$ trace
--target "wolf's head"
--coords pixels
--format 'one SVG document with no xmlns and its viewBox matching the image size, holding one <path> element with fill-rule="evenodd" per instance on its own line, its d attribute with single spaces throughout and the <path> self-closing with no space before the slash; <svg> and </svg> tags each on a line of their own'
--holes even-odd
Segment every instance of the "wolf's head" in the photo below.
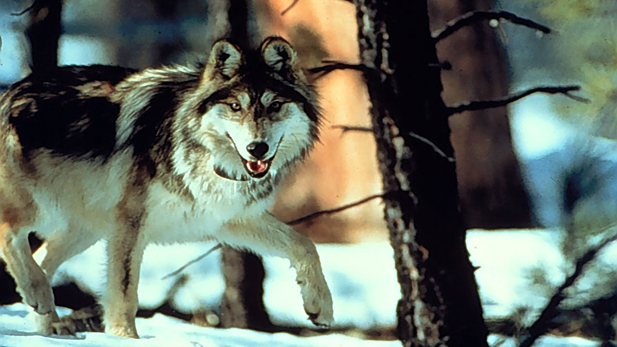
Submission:
<svg viewBox="0 0 617 347">
<path fill-rule="evenodd" d="M 295 52 L 288 42 L 281 38 L 272 37 L 265 40 L 258 51 L 243 52 L 239 47 L 226 40 L 218 41 L 213 47 L 196 90 L 185 103 L 190 105 L 191 115 L 186 117 L 183 136 L 195 148 L 205 149 L 206 163 L 219 177 L 236 181 L 246 181 L 276 174 L 305 155 L 317 139 L 319 116 L 316 106 L 316 96 L 301 68 Z"/>
</svg>

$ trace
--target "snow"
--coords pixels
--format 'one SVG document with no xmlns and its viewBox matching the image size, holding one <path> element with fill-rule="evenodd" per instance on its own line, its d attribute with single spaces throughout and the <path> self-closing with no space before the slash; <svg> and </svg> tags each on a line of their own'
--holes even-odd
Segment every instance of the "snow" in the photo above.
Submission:
<svg viewBox="0 0 617 347">
<path fill-rule="evenodd" d="M 84 35 L 75 35 L 65 34 L 60 37 L 58 57 L 59 57 L 59 65 L 83 65 L 96 64 L 113 65 L 115 62 L 115 47 L 110 41 L 95 37 Z"/>
<path fill-rule="evenodd" d="M 600 347 L 601 343 L 597 341 L 593 341 L 577 337 L 566 337 L 544 336 L 538 339 L 533 346 L 536 347 Z M 497 335 L 490 335 L 488 339 L 489 346 L 500 347 L 517 347 L 521 341 L 516 341 L 515 339 Z"/>
<path fill-rule="evenodd" d="M 564 256 L 561 249 L 562 229 L 548 229 L 502 230 L 497 231 L 469 230 L 467 236 L 467 244 L 472 263 L 479 268 L 475 273 L 484 305 L 486 319 L 498 319 L 510 316 L 522 306 L 530 308 L 529 319 L 533 318 L 546 303 L 552 293 L 573 269 L 573 263 Z M 334 296 L 335 328 L 354 327 L 364 329 L 391 327 L 396 324 L 395 311 L 400 294 L 395 272 L 392 251 L 388 242 L 373 242 L 354 245 L 318 245 L 326 279 Z M 139 288 L 140 307 L 148 309 L 159 307 L 168 299 L 178 311 L 189 313 L 205 309 L 216 311 L 224 289 L 224 283 L 220 267 L 220 253 L 216 252 L 187 268 L 178 276 L 162 279 L 167 275 L 214 246 L 213 242 L 182 245 L 148 247 L 144 257 Z M 266 272 L 264 301 L 273 322 L 282 325 L 312 328 L 303 310 L 299 289 L 295 282 L 295 274 L 286 260 L 267 256 L 264 260 Z M 97 244 L 82 254 L 75 257 L 62 266 L 53 282 L 57 285 L 73 281 L 90 293 L 102 293 L 104 286 L 104 244 Z M 617 244 L 606 248 L 578 282 L 571 292 L 572 299 L 566 302 L 570 306 L 605 296 L 616 281 L 606 281 L 606 272 L 617 266 Z M 169 293 L 175 282 L 184 281 L 174 293 Z"/>
<path fill-rule="evenodd" d="M 512 140 L 516 151 L 519 157 L 523 160 L 527 160 L 541 157 L 549 153 L 557 151 L 564 147 L 564 144 L 576 134 L 573 127 L 567 124 L 556 115 L 551 105 L 551 95 L 535 94 L 513 104 L 509 107 L 510 111 L 510 120 Z"/>
<path fill-rule="evenodd" d="M 154 347 L 158 346 L 217 347 L 239 347 L 243 346 L 260 347 L 303 347 L 320 346 L 353 347 L 399 347 L 401 342 L 393 341 L 367 341 L 339 334 L 333 334 L 311 337 L 299 337 L 284 333 L 271 334 L 239 329 L 223 329 L 199 327 L 177 319 L 158 314 L 149 319 L 137 318 L 137 328 L 141 336 L 139 340 L 122 338 L 100 333 L 78 333 L 76 337 L 69 337 L 59 336 L 47 337 L 37 334 L 31 321 L 27 319 L 27 310 L 23 304 L 15 304 L 10 306 L 0 307 L 0 346 L 27 346 L 31 347 L 46 346 L 87 346 L 91 347 L 124 346 L 143 346 Z"/>
<path fill-rule="evenodd" d="M 395 326 L 394 312 L 400 293 L 396 279 L 392 251 L 387 242 L 353 245 L 322 245 L 318 247 L 324 270 L 324 274 L 335 297 L 335 327 L 355 327 L 366 329 L 382 326 Z M 213 247 L 215 243 L 195 243 L 183 245 L 161 246 L 153 245 L 147 248 L 141 272 L 139 289 L 140 307 L 150 309 L 158 307 L 168 298 L 170 288 L 183 276 L 186 282 L 169 298 L 178 311 L 192 312 L 199 308 L 216 309 L 224 291 L 224 282 L 221 271 L 219 251 L 185 269 L 178 277 L 162 278 Z M 266 272 L 264 300 L 274 323 L 311 328 L 312 324 L 306 319 L 299 290 L 295 280 L 295 273 L 286 260 L 267 256 L 264 261 Z M 104 244 L 101 242 L 65 263 L 54 278 L 53 283 L 57 285 L 73 281 L 89 293 L 102 293 L 104 286 L 105 265 L 100 261 L 104 258 Z M 374 284 L 367 288 L 364 284 L 367 280 Z"/>
<path fill-rule="evenodd" d="M 557 229 L 537 229 L 533 230 L 468 231 L 467 242 L 473 264 L 480 267 L 476 272 L 486 319 L 505 318 L 522 306 L 530 307 L 529 322 L 535 317 L 553 291 L 571 270 L 571 266 L 560 252 L 559 243 L 561 231 Z M 209 346 L 320 346 L 399 347 L 398 341 L 369 341 L 339 334 L 324 334 L 312 337 L 299 337 L 283 333 L 270 334 L 239 329 L 222 329 L 198 327 L 177 319 L 157 314 L 150 319 L 138 318 L 137 324 L 142 340 L 123 339 L 99 333 L 81 333 L 76 337 L 44 337 L 36 334 L 27 308 L 22 304 L 0 307 L 0 346 Z M 336 327 L 358 327 L 363 329 L 394 326 L 396 302 L 400 296 L 390 246 L 386 241 L 353 245 L 319 245 L 318 250 L 322 259 L 325 275 L 334 295 Z M 188 261 L 208 250 L 213 244 L 204 243 L 178 246 L 151 246 L 146 253 L 140 285 L 141 307 L 155 307 L 164 301 L 175 279 L 163 277 Z M 293 272 L 284 259 L 266 258 L 265 302 L 273 321 L 280 324 L 310 327 L 303 311 Z M 183 288 L 172 294 L 173 304 L 183 311 L 190 312 L 203 307 L 215 309 L 223 291 L 219 254 L 215 253 L 185 269 L 186 282 Z M 101 275 L 105 268 L 101 261 L 102 245 L 97 245 L 68 262 L 54 280 L 58 283 L 74 278 L 79 280 L 81 286 L 96 291 L 102 291 Z M 542 347 L 569 346 L 599 346 L 599 342 L 577 338 L 560 338 L 548 336 L 541 338 L 536 345 Z M 581 298 L 590 298 L 590 290 L 597 288 L 599 279 L 590 272 L 570 295 Z M 601 253 L 597 268 L 614 268 L 617 263 L 617 247 L 612 247 Z M 502 340 L 502 347 L 517 345 L 513 339 L 491 334 L 491 346 Z M 550 286 L 546 287 L 536 283 L 533 273 L 540 273 Z"/>
</svg>

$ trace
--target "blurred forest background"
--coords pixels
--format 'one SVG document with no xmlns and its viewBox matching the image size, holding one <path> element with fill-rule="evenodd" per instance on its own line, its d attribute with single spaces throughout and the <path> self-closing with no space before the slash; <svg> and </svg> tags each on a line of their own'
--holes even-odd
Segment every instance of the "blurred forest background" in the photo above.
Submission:
<svg viewBox="0 0 617 347">
<path fill-rule="evenodd" d="M 532 85 L 577 82 L 585 85 L 585 91 L 594 103 L 557 106 L 564 117 L 588 123 L 601 135 L 613 137 L 617 130 L 617 124 L 613 112 L 617 98 L 614 86 L 617 82 L 615 20 L 617 3 L 608 1 L 490 0 L 434 0 L 429 2 L 432 31 L 441 28 L 450 20 L 472 10 L 503 9 L 544 23 L 558 32 L 542 37 L 532 30 L 505 23 L 494 28 L 481 22 L 463 29 L 437 44 L 439 59 L 452 67 L 443 70 L 444 100 L 450 106 L 470 101 L 502 98 L 511 91 Z M 59 39 L 58 64 L 109 64 L 139 68 L 164 64 L 195 62 L 203 59 L 213 41 L 230 33 L 228 5 L 225 1 L 188 0 L 178 1 L 150 0 L 122 1 L 66 0 L 62 2 L 62 31 Z M 321 143 L 308 161 L 287 184 L 273 212 L 284 220 L 293 220 L 316 211 L 338 207 L 380 193 L 380 183 L 375 164 L 373 138 L 368 134 L 348 132 L 344 135 L 336 125 L 369 126 L 368 101 L 360 72 L 341 69 L 316 80 L 326 121 Z M 533 224 L 529 203 L 512 147 L 507 107 L 466 113 L 451 118 L 452 137 L 456 158 L 462 210 L 469 228 L 527 227 Z M 307 68 L 319 66 L 326 60 L 353 63 L 358 60 L 357 29 L 354 5 L 345 1 L 318 1 L 250 0 L 247 27 L 254 45 L 266 36 L 274 34 L 286 37 L 299 50 L 301 60 Z M 367 239 L 386 239 L 377 198 L 366 203 L 339 213 L 328 215 L 297 226 L 299 230 L 317 240 L 327 242 L 355 242 Z M 27 15 L 14 16 L 30 6 L 31 1 L 13 0 L 0 3 L 0 36 L 3 40 L 0 55 L 0 84 L 9 84 L 28 74 L 31 61 L 27 38 L 24 34 L 28 24 Z M 571 32 L 577 32 L 577 39 L 570 38 Z"/>
</svg>

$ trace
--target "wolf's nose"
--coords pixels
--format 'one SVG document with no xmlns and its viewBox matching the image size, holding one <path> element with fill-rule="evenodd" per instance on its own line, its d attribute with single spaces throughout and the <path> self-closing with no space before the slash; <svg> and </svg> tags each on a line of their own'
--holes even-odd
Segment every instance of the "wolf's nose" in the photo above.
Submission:
<svg viewBox="0 0 617 347">
<path fill-rule="evenodd" d="M 264 142 L 253 142 L 249 144 L 248 144 L 246 148 L 249 153 L 257 159 L 262 159 L 264 155 L 268 152 L 269 148 L 268 144 Z"/>
</svg>

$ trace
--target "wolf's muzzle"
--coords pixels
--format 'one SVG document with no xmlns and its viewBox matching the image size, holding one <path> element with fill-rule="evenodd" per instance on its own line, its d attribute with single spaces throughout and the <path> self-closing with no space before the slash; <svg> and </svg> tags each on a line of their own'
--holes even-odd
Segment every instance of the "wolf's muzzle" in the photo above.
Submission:
<svg viewBox="0 0 617 347">
<path fill-rule="evenodd" d="M 269 152 L 270 146 L 266 143 L 262 141 L 256 141 L 249 143 L 246 147 L 247 152 L 254 158 L 247 160 L 241 155 L 235 142 L 231 136 L 227 133 L 226 135 L 232 143 L 243 165 L 246 172 L 250 177 L 259 179 L 265 177 L 269 172 L 272 162 L 276 156 L 278 149 L 278 144 L 273 155 L 268 160 L 263 160 L 264 156 Z M 238 181 L 244 181 L 247 179 L 239 178 L 235 178 L 225 172 L 226 171 L 219 167 L 214 170 L 220 177 Z M 283 137 L 279 142 L 282 141 Z"/>
<path fill-rule="evenodd" d="M 259 160 L 263 159 L 263 158 L 267 152 L 268 152 L 269 148 L 268 144 L 264 142 L 256 142 L 258 141 L 248 144 L 246 148 L 249 153 L 254 157 Z"/>
</svg>

